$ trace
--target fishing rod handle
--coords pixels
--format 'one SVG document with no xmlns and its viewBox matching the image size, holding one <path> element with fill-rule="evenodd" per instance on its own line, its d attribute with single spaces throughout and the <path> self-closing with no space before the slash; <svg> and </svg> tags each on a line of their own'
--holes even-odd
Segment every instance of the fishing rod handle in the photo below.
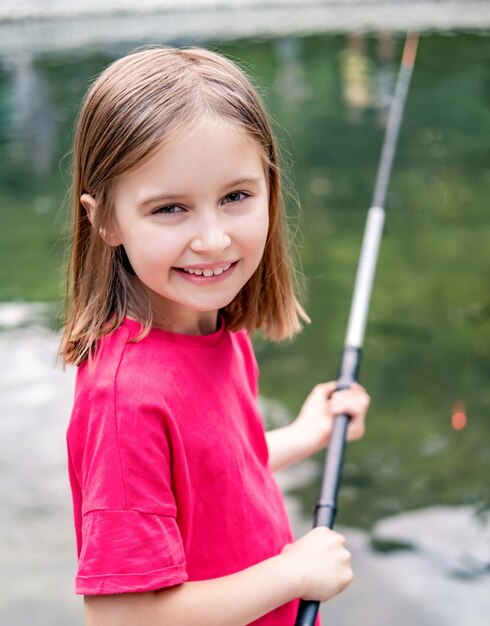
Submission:
<svg viewBox="0 0 490 626">
<path fill-rule="evenodd" d="M 336 504 L 343 462 L 347 429 L 350 417 L 345 414 L 335 416 L 328 448 L 326 453 L 325 468 L 320 499 L 317 503 L 314 515 L 314 527 L 322 526 L 332 529 L 334 524 L 337 507 Z M 360 364 L 361 352 L 360 348 L 345 346 L 343 351 L 338 379 L 335 391 L 339 391 L 350 387 L 352 383 L 356 381 Z M 295 626 L 314 626 L 321 602 L 300 600 Z"/>
<path fill-rule="evenodd" d="M 332 529 L 334 524 L 337 509 L 336 504 L 338 488 L 339 488 L 344 455 L 346 435 L 349 419 L 348 415 L 342 414 L 335 417 L 325 464 L 325 471 L 323 481 L 321 497 L 316 506 L 314 516 L 314 527 L 322 526 Z M 320 601 L 312 601 L 300 600 L 296 620 L 294 626 L 314 626 L 320 606 Z M 346 388 L 342 386 L 336 390 Z"/>
<path fill-rule="evenodd" d="M 314 626 L 317 616 L 320 604 L 318 601 L 308 601 L 300 600 L 298 611 L 296 619 L 294 626 Z"/>
</svg>

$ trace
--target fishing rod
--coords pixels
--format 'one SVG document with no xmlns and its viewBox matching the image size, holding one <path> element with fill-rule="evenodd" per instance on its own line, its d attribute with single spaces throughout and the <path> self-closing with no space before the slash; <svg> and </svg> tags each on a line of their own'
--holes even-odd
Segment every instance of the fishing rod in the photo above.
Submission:
<svg viewBox="0 0 490 626">
<path fill-rule="evenodd" d="M 417 50 L 418 35 L 409 33 L 406 38 L 399 72 L 390 108 L 372 202 L 368 213 L 358 265 L 347 330 L 337 382 L 336 391 L 349 388 L 358 378 L 361 354 L 370 299 L 385 216 L 384 206 L 398 139 L 404 107 L 408 92 Z M 314 516 L 314 527 L 320 526 L 333 528 L 337 509 L 337 497 L 340 484 L 349 416 L 345 414 L 335 416 L 330 440 L 326 454 L 320 498 L 316 506 Z M 314 626 L 320 602 L 300 600 L 295 626 Z"/>
</svg>

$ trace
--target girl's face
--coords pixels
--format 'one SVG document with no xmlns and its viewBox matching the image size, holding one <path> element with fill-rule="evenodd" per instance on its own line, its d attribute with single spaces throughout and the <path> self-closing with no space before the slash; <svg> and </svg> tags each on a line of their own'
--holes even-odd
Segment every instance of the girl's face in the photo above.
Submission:
<svg viewBox="0 0 490 626">
<path fill-rule="evenodd" d="M 224 124 L 208 122 L 187 136 L 184 132 L 166 144 L 148 161 L 138 168 L 119 177 L 115 191 L 114 225 L 111 237 L 113 245 L 123 245 L 136 275 L 148 290 L 156 319 L 169 324 L 172 331 L 193 334 L 204 334 L 216 330 L 218 310 L 230 303 L 256 270 L 263 254 L 268 230 L 268 187 L 263 159 L 259 147 L 244 131 Z"/>
</svg>

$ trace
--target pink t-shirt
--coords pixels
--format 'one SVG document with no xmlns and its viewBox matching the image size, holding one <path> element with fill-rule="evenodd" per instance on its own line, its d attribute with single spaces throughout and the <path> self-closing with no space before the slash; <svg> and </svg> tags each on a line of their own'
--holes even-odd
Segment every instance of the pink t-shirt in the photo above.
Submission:
<svg viewBox="0 0 490 626">
<path fill-rule="evenodd" d="M 75 592 L 87 595 L 150 591 L 188 581 L 210 579 L 237 572 L 278 553 L 292 538 L 283 499 L 268 464 L 268 453 L 262 421 L 257 408 L 257 366 L 250 341 L 245 332 L 231 333 L 222 328 L 213 334 L 202 336 L 181 335 L 154 329 L 140 342 L 130 341 L 142 330 L 139 323 L 127 319 L 116 331 L 101 340 L 95 366 L 82 365 L 78 372 L 74 407 L 67 434 L 69 469 L 79 561 Z M 253 623 L 262 626 L 293 625 L 298 603 L 292 601 Z"/>
</svg>

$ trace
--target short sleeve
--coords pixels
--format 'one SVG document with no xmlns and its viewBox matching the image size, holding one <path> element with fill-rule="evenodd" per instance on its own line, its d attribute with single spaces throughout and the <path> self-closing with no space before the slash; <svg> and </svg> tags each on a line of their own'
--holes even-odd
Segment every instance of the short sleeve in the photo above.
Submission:
<svg viewBox="0 0 490 626">
<path fill-rule="evenodd" d="M 82 525 L 83 546 L 79 559 L 78 572 L 76 578 L 76 593 L 85 595 L 114 594 L 130 592 L 144 592 L 182 583 L 187 579 L 184 554 L 179 531 L 175 519 L 169 516 L 144 513 L 132 510 L 105 510 L 88 512 L 83 518 Z"/>
<path fill-rule="evenodd" d="M 142 592 L 182 583 L 188 578 L 182 537 L 177 519 L 178 515 L 173 489 L 175 478 L 171 449 L 173 435 L 167 413 L 154 401 L 147 385 L 129 379 L 126 372 L 121 373 L 115 385 L 113 376 L 106 379 L 101 371 L 97 377 L 89 377 L 83 370 L 78 381 L 79 388 L 68 433 L 71 484 L 74 498 L 79 561 L 75 587 L 75 593 L 88 595 Z"/>
</svg>

